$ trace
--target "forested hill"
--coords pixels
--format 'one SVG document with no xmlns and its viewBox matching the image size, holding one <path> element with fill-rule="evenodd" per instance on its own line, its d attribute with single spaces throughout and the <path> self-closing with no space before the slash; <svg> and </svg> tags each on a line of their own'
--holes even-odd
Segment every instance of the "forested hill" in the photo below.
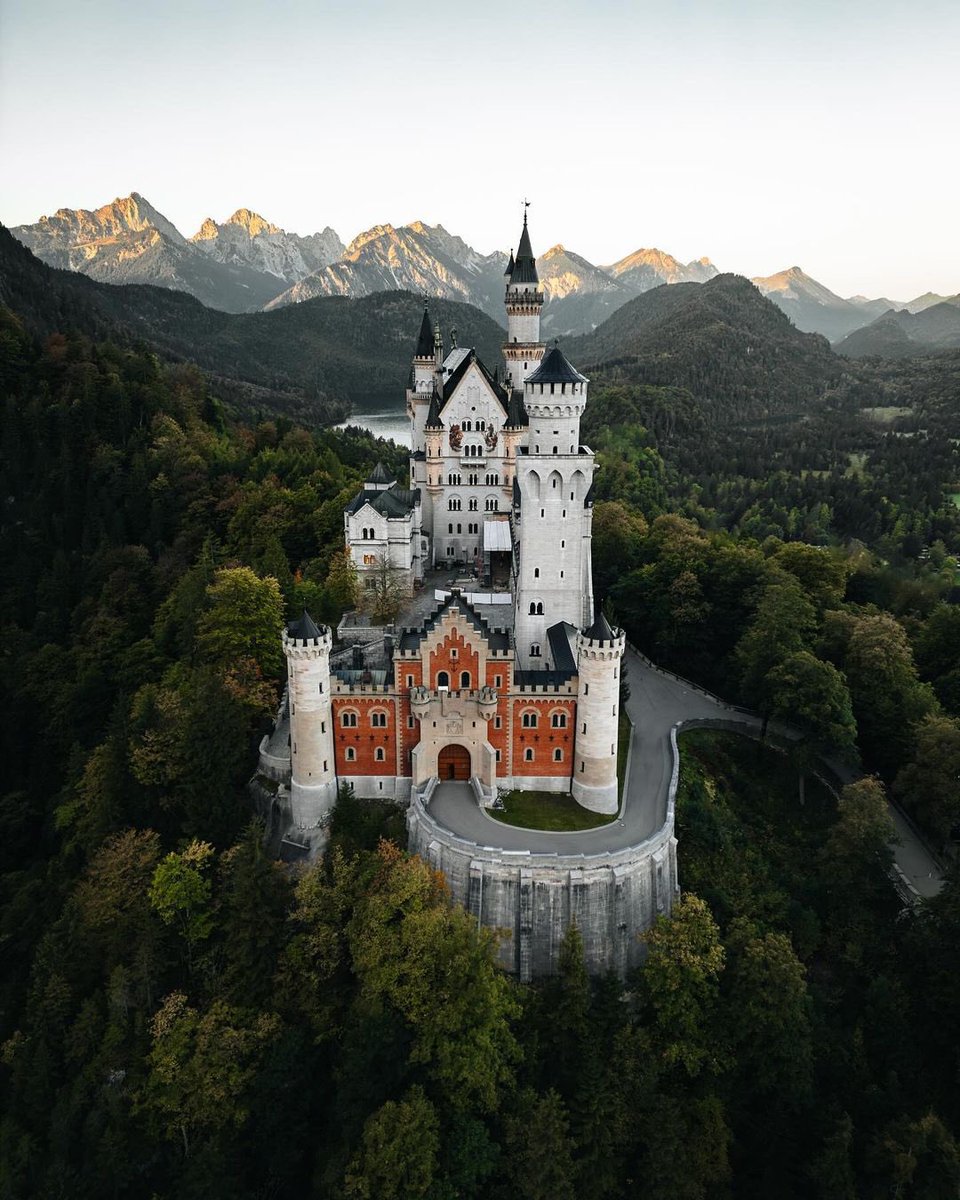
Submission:
<svg viewBox="0 0 960 1200">
<path fill-rule="evenodd" d="M 188 295 L 159 287 L 101 284 L 76 273 L 48 268 L 0 226 L 0 301 L 18 314 L 28 329 L 39 334 L 75 331 L 95 338 L 147 343 L 168 358 L 194 362 L 208 373 L 247 387 L 230 391 L 245 409 L 283 412 L 317 425 L 341 417 L 354 405 L 377 403 L 400 405 L 424 303 L 410 292 L 384 292 L 356 300 L 339 297 L 319 298 L 268 313 L 230 314 L 210 309 Z M 439 320 L 446 340 L 455 326 L 461 345 L 472 345 L 491 367 L 496 363 L 504 334 L 502 328 L 475 307 L 450 301 L 430 300 L 431 315 Z"/>
<path fill-rule="evenodd" d="M 624 305 L 591 334 L 564 342 L 564 353 L 596 382 L 626 382 L 685 388 L 708 409 L 742 420 L 776 413 L 801 411 L 841 374 L 842 366 L 823 336 L 799 332 L 787 317 L 746 278 L 726 273 L 703 284 L 679 284 L 657 287 Z"/>
</svg>

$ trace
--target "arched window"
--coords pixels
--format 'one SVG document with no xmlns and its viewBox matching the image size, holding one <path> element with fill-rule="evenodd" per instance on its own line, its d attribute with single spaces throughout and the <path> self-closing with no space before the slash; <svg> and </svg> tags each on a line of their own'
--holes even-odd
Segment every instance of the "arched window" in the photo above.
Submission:
<svg viewBox="0 0 960 1200">
<path fill-rule="evenodd" d="M 532 643 L 530 649 L 530 657 L 537 658 L 541 656 L 541 649 L 539 643 Z"/>
<path fill-rule="evenodd" d="M 538 714 L 534 711 L 526 711 L 522 714 L 521 721 L 522 728 L 537 728 L 538 722 Z"/>
<path fill-rule="evenodd" d="M 469 690 L 471 683 L 471 679 L 470 672 L 466 671 L 462 671 L 460 677 L 460 688 L 463 690 Z"/>
<path fill-rule="evenodd" d="M 455 496 L 448 499 L 448 510 L 457 512 L 461 511 L 461 497 Z"/>
<path fill-rule="evenodd" d="M 475 497 L 471 497 L 468 502 L 468 507 L 469 511 L 478 511 L 478 499 Z"/>
<path fill-rule="evenodd" d="M 553 760 L 556 762 L 562 762 L 564 757 L 562 748 L 555 748 L 553 754 Z"/>
<path fill-rule="evenodd" d="M 449 688 L 449 674 L 445 671 L 440 671 L 437 675 L 437 688 Z"/>
<path fill-rule="evenodd" d="M 346 761 L 351 762 L 356 761 L 356 752 L 355 748 L 351 746 L 346 748 L 345 753 L 345 757 Z"/>
<path fill-rule="evenodd" d="M 370 715 L 370 722 L 373 727 L 386 727 L 387 723 L 387 714 L 383 711 L 373 711 Z"/>
<path fill-rule="evenodd" d="M 385 761 L 385 749 L 382 747 L 377 747 L 375 751 L 375 761 L 381 762 Z"/>
<path fill-rule="evenodd" d="M 356 728 L 358 723 L 357 714 L 355 711 L 345 711 L 341 713 L 341 726 L 344 728 Z"/>
<path fill-rule="evenodd" d="M 567 727 L 567 714 L 564 712 L 553 712 L 551 719 L 551 723 L 552 727 L 562 729 Z"/>
<path fill-rule="evenodd" d="M 462 427 L 465 432 L 470 432 L 472 429 L 472 424 L 470 420 L 465 420 Z"/>
<path fill-rule="evenodd" d="M 532 747 L 527 747 L 524 751 L 524 761 L 529 762 L 534 761 L 534 751 Z"/>
<path fill-rule="evenodd" d="M 485 506 L 485 510 L 489 512 L 494 512 L 498 511 L 498 498 L 495 496 L 486 497 Z"/>
</svg>

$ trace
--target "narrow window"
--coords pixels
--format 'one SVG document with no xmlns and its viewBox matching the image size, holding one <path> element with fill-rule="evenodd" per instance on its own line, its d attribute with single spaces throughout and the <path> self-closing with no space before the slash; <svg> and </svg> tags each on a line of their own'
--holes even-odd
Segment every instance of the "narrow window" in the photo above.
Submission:
<svg viewBox="0 0 960 1200">
<path fill-rule="evenodd" d="M 495 716 L 494 721 L 494 728 L 498 729 L 502 729 L 502 718 L 499 716 Z"/>
<path fill-rule="evenodd" d="M 351 762 L 355 761 L 356 755 L 355 749 L 352 747 L 347 747 L 345 753 L 346 761 Z"/>
<path fill-rule="evenodd" d="M 563 750 L 559 748 L 556 748 L 553 753 L 553 760 L 556 762 L 563 762 Z"/>
<path fill-rule="evenodd" d="M 375 761 L 381 761 L 381 762 L 385 760 L 385 751 L 383 747 L 377 747 L 375 751 Z"/>
<path fill-rule="evenodd" d="M 586 733 L 586 729 L 587 727 L 585 721 L 582 725 L 582 733 L 584 734 Z"/>
<path fill-rule="evenodd" d="M 437 676 L 437 688 L 449 688 L 449 674 L 445 671 L 440 671 Z"/>
<path fill-rule="evenodd" d="M 498 748 L 495 752 L 495 761 L 500 764 L 501 758 L 501 752 Z"/>
<path fill-rule="evenodd" d="M 524 761 L 530 762 L 534 761 L 534 753 L 533 748 L 527 747 L 524 752 Z"/>
<path fill-rule="evenodd" d="M 462 690 L 469 690 L 470 686 L 470 673 L 465 671 L 466 672 L 461 672 L 460 681 L 460 686 Z"/>
</svg>

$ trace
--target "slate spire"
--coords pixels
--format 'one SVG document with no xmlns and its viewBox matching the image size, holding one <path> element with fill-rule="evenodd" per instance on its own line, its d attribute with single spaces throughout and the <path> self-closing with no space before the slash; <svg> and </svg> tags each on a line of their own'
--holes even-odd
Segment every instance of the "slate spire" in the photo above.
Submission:
<svg viewBox="0 0 960 1200">
<path fill-rule="evenodd" d="M 613 641 L 616 637 L 601 609 L 598 612 L 591 627 L 585 631 L 584 636 L 595 641 Z"/>
<path fill-rule="evenodd" d="M 532 251 L 527 222 L 527 217 L 525 211 L 523 226 L 513 269 L 510 275 L 510 282 L 514 284 L 523 283 L 532 283 L 536 285 L 539 281 L 536 266 L 536 261 Z"/>
<path fill-rule="evenodd" d="M 430 321 L 428 307 L 425 302 L 423 315 L 416 350 L 416 358 L 434 358 L 434 338 L 433 331 Z"/>
</svg>

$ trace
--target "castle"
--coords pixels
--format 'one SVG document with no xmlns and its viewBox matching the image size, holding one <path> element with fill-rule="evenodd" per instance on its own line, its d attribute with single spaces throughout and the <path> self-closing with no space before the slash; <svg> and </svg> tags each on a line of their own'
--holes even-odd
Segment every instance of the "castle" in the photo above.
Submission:
<svg viewBox="0 0 960 1200">
<path fill-rule="evenodd" d="M 405 627 L 374 629 L 375 641 L 335 651 L 332 632 L 305 613 L 282 633 L 289 685 L 274 733 L 261 745 L 260 772 L 279 783 L 288 849 L 310 857 L 319 851 L 340 784 L 351 784 L 357 795 L 407 803 L 412 846 L 445 870 L 455 895 L 485 924 L 518 929 L 516 948 L 502 952 L 504 963 L 524 976 L 551 968 L 560 935 L 571 919 L 593 921 L 587 951 L 597 969 L 622 969 L 634 959 L 633 933 L 669 908 L 675 889 L 675 847 L 671 817 L 640 855 L 621 851 L 599 864 L 545 860 L 537 878 L 511 864 L 510 853 L 468 841 L 438 825 L 426 808 L 440 782 L 468 784 L 474 809 L 495 804 L 499 788 L 561 792 L 595 813 L 616 814 L 620 803 L 617 768 L 623 637 L 594 606 L 591 559 L 594 454 L 579 441 L 588 383 L 555 345 L 548 349 L 539 338 L 542 296 L 525 216 L 518 249 L 505 270 L 506 337 L 503 370 L 490 371 L 473 349 L 454 346 L 445 355 L 440 331 L 424 311 L 405 400 L 412 429 L 409 488 L 378 466 L 344 512 L 345 545 L 365 588 L 388 576 L 402 584 L 419 619 Z M 540 959 L 522 949 L 537 921 L 549 930 Z M 543 893 L 525 925 L 523 897 L 535 883 Z"/>
</svg>

